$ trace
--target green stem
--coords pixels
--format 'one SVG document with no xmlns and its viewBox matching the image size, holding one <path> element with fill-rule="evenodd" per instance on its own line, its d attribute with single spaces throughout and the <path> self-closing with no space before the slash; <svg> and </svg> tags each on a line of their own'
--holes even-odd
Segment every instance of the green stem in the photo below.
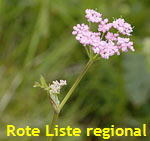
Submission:
<svg viewBox="0 0 150 141">
<path fill-rule="evenodd" d="M 56 124 L 58 117 L 59 113 L 56 113 L 54 110 L 53 118 L 50 125 L 50 134 L 53 134 L 54 128 L 54 127 Z M 49 141 L 52 141 L 53 140 L 53 136 L 49 136 Z"/>
<path fill-rule="evenodd" d="M 56 124 L 59 114 L 59 113 L 63 107 L 70 97 L 77 86 L 87 71 L 91 65 L 94 61 L 95 60 L 90 59 L 92 60 L 89 60 L 85 67 L 83 69 L 81 73 L 78 77 L 73 85 L 66 95 L 64 99 L 62 101 L 59 107 L 58 108 L 57 112 L 58 111 L 57 113 L 55 110 L 54 108 L 54 111 L 53 118 L 51 123 L 50 126 L 50 134 L 52 134 L 54 130 L 54 128 Z M 53 136 L 50 136 L 49 139 L 49 141 L 52 141 L 53 140 Z"/>
<path fill-rule="evenodd" d="M 86 52 L 89 58 L 90 58 L 90 55 L 88 47 L 85 47 Z"/>
<path fill-rule="evenodd" d="M 102 39 L 103 41 L 104 33 L 102 33 L 101 37 L 101 41 Z"/>
<path fill-rule="evenodd" d="M 79 83 L 80 81 L 83 77 L 93 62 L 93 60 L 89 60 L 88 62 L 81 73 L 78 77 L 77 79 L 71 88 L 68 92 L 65 97 L 62 101 L 59 107 L 59 111 L 61 111 L 61 110 L 65 104 L 72 94 L 75 89 Z"/>
</svg>

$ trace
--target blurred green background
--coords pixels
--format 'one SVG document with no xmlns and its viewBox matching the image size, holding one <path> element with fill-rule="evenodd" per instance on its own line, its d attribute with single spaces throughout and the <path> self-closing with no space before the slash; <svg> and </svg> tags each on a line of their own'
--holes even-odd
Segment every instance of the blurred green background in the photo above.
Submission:
<svg viewBox="0 0 150 141">
<path fill-rule="evenodd" d="M 74 128 L 77 127 L 83 130 L 80 137 L 56 137 L 54 141 L 101 141 L 103 137 L 96 137 L 94 136 L 86 137 L 85 130 L 87 127 L 100 128 L 109 127 L 113 124 L 116 127 L 129 127 L 133 128 L 137 127 L 141 128 L 143 123 L 147 124 L 147 134 L 150 133 L 150 44 L 150 5 L 149 0 L 96 0 L 0 0 L 0 141 L 37 141 L 48 140 L 45 136 L 45 125 L 50 123 L 52 112 L 47 95 L 43 90 L 33 87 L 34 82 L 39 80 L 40 75 L 43 75 L 50 84 L 53 80 L 66 79 L 68 83 L 67 87 L 64 87 L 60 96 L 60 100 L 64 97 L 66 93 L 72 85 L 84 66 L 88 60 L 84 48 L 77 42 L 72 34 L 72 27 L 78 23 L 86 22 L 84 10 L 88 8 L 96 9 L 103 14 L 103 18 L 107 17 L 112 20 L 121 16 L 134 27 L 132 39 L 136 52 L 121 53 L 121 56 L 113 56 L 108 60 L 101 59 L 99 62 L 94 63 L 75 91 L 73 95 L 62 110 L 58 123 L 60 127 L 70 126 Z M 19 128 L 28 126 L 41 129 L 41 137 L 6 137 L 6 125 L 12 124 Z M 148 137 L 111 137 L 109 141 L 149 141 Z"/>
</svg>

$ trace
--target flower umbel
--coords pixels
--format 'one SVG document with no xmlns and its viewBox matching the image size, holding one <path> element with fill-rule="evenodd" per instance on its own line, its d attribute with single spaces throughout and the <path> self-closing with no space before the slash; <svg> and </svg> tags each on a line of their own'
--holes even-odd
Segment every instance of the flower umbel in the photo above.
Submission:
<svg viewBox="0 0 150 141">
<path fill-rule="evenodd" d="M 131 34 L 130 34 L 133 30 L 130 24 L 124 21 L 126 20 L 120 18 L 118 19 L 113 21 L 113 24 L 112 24 L 114 28 L 116 28 L 121 34 L 131 36 Z"/>
<path fill-rule="evenodd" d="M 49 91 L 50 97 L 52 101 L 53 102 L 54 102 L 56 107 L 58 108 L 58 107 L 60 103 L 60 102 L 57 95 L 60 94 L 60 89 L 61 91 L 62 86 L 67 85 L 67 84 L 66 80 L 60 80 L 60 82 L 58 82 L 57 80 L 52 82 L 54 83 L 50 85 L 49 86 L 50 90 Z"/>
<path fill-rule="evenodd" d="M 58 98 L 58 94 L 60 94 L 60 92 L 61 88 L 65 85 L 67 85 L 67 84 L 66 80 L 60 80 L 60 82 L 56 80 L 57 81 L 53 81 L 53 83 L 48 86 L 43 76 L 41 76 L 40 79 L 40 84 L 39 82 L 35 82 L 34 86 L 32 87 L 39 87 L 47 91 L 49 95 L 50 101 L 52 105 L 56 112 L 58 111 L 58 107 L 60 103 L 59 99 Z"/>
<path fill-rule="evenodd" d="M 85 10 L 86 16 L 85 17 L 87 18 L 88 22 L 98 23 L 99 22 L 102 20 L 101 16 L 103 15 L 91 9 L 87 9 Z"/>
<path fill-rule="evenodd" d="M 109 22 L 108 18 L 102 19 L 102 14 L 95 11 L 91 9 L 86 9 L 85 11 L 86 15 L 85 16 L 88 22 L 95 23 L 99 24 L 98 25 L 97 30 L 96 32 L 91 31 L 90 27 L 87 25 L 83 23 L 82 24 L 78 24 L 72 28 L 74 29 L 72 33 L 72 34 L 76 36 L 76 40 L 77 40 L 85 47 L 87 51 L 92 50 L 95 54 L 99 54 L 102 58 L 107 59 L 115 54 L 120 55 L 120 51 L 125 52 L 127 52 L 129 48 L 131 51 L 135 51 L 133 47 L 133 42 L 128 38 L 124 36 L 131 36 L 131 31 L 132 33 L 133 29 L 130 24 L 125 21 L 124 19 L 120 18 L 117 19 L 112 22 Z M 109 31 L 113 28 L 117 30 L 118 31 L 114 32 Z M 88 56 L 92 58 L 94 56 Z M 90 54 L 91 55 L 89 52 L 88 55 Z"/>
<path fill-rule="evenodd" d="M 49 89 L 50 94 L 60 94 L 60 88 L 61 90 L 62 86 L 67 85 L 67 84 L 66 80 L 60 80 L 60 82 L 58 82 L 57 80 L 52 82 L 54 83 L 50 85 L 49 84 L 50 89 L 50 91 Z"/>
</svg>

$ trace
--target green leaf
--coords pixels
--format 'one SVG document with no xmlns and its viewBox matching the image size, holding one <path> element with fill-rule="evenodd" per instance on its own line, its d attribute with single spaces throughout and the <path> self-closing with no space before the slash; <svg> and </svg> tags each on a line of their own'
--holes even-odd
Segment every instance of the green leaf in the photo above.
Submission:
<svg viewBox="0 0 150 141">
<path fill-rule="evenodd" d="M 35 82 L 35 84 L 33 85 L 33 87 L 39 87 L 45 90 L 47 90 L 48 92 L 49 88 L 44 77 L 43 76 L 40 76 L 40 83 L 39 82 Z M 41 84 L 40 84 L 41 83 Z"/>
<path fill-rule="evenodd" d="M 36 83 L 32 86 L 35 88 L 36 87 L 41 87 L 41 84 L 39 82 L 35 82 Z"/>
<path fill-rule="evenodd" d="M 40 81 L 43 88 L 46 89 L 48 86 L 44 77 L 41 75 L 40 77 Z"/>
</svg>

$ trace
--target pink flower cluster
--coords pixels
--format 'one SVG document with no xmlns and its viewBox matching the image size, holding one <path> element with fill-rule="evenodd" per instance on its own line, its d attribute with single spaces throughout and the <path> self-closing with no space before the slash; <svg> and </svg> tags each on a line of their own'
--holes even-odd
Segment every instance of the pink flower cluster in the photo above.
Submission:
<svg viewBox="0 0 150 141">
<path fill-rule="evenodd" d="M 88 22 L 98 23 L 101 22 L 102 18 L 100 17 L 103 15 L 91 9 L 86 9 L 85 14 L 86 12 L 86 16 L 85 17 L 87 18 Z"/>
<path fill-rule="evenodd" d="M 90 31 L 88 25 L 82 24 L 76 24 L 78 25 L 73 27 L 74 31 L 71 33 L 74 35 L 76 35 L 76 40 L 77 40 L 82 44 L 84 45 L 82 46 L 85 46 L 97 43 L 98 40 L 100 40 L 100 33 L 98 32 L 94 32 Z"/>
<path fill-rule="evenodd" d="M 102 58 L 109 59 L 109 57 L 115 54 L 120 55 L 120 51 L 127 52 L 129 48 L 132 51 L 134 51 L 133 44 L 133 42 L 128 38 L 124 36 L 131 36 L 131 33 L 133 30 L 130 24 L 126 22 L 125 21 L 125 20 L 121 18 L 117 19 L 112 22 L 109 22 L 107 18 L 106 19 L 102 19 L 102 14 L 90 9 L 88 9 L 85 11 L 86 15 L 85 16 L 88 22 L 95 23 L 99 24 L 98 25 L 97 32 L 95 32 L 91 31 L 89 26 L 83 23 L 82 24 L 78 24 L 72 28 L 74 29 L 72 33 L 74 35 L 76 35 L 76 40 L 77 40 L 86 47 L 86 46 L 90 46 L 92 49 L 94 53 L 99 54 Z M 115 33 L 114 33 L 110 31 L 113 27 L 115 29 L 118 31 Z"/>
</svg>

